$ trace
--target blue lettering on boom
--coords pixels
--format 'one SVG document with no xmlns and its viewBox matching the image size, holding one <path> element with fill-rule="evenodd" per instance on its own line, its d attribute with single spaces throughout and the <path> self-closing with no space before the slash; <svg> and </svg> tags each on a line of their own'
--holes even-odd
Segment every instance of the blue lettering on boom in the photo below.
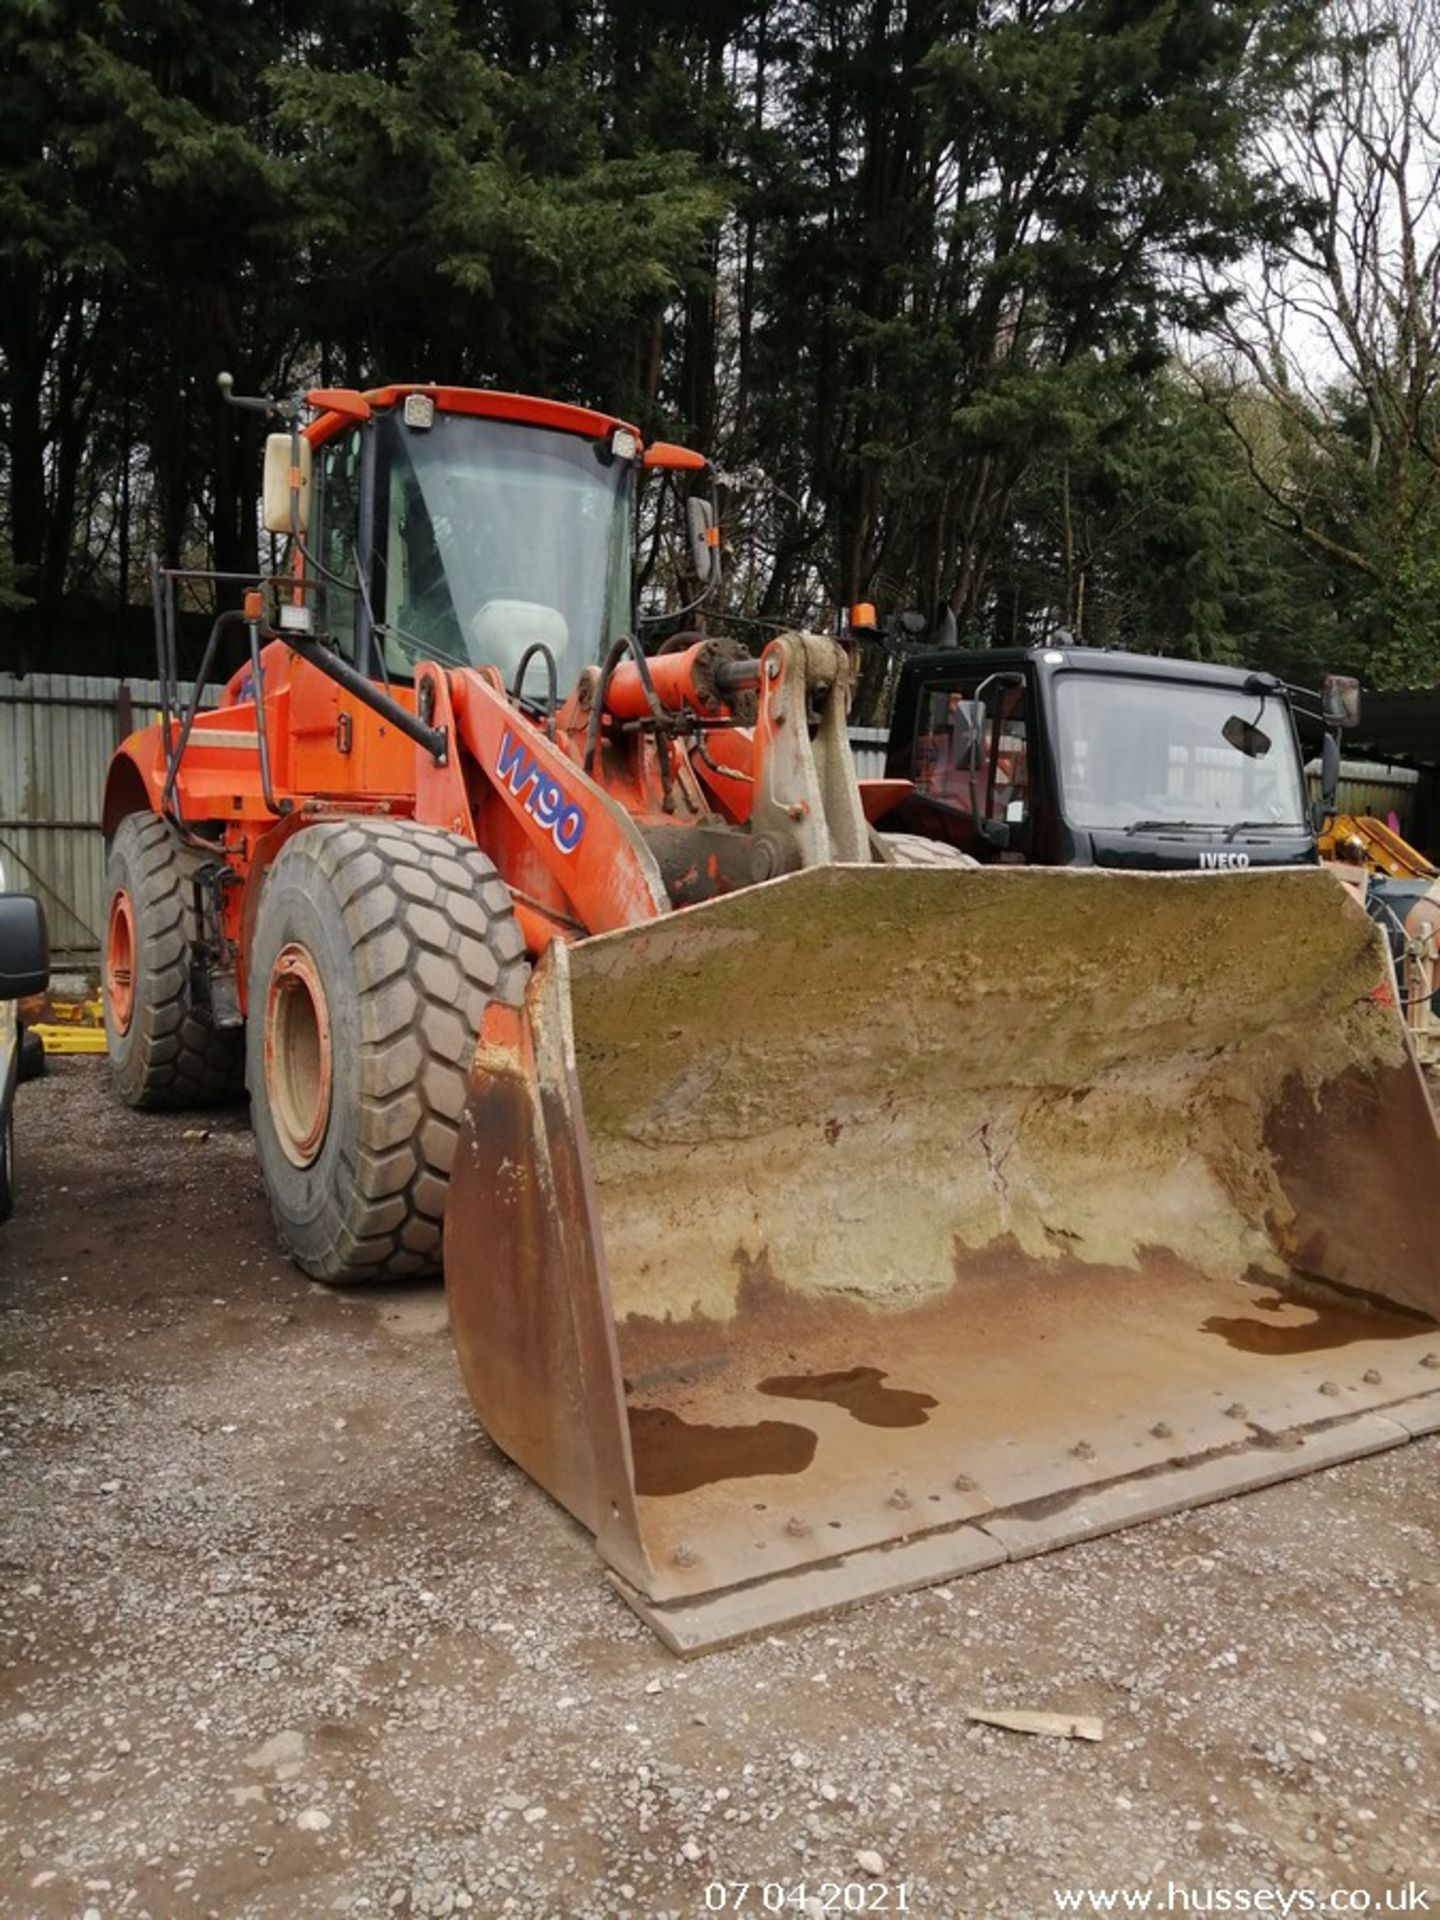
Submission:
<svg viewBox="0 0 1440 1920">
<path fill-rule="evenodd" d="M 523 740 L 514 737 L 508 727 L 502 737 L 497 764 L 498 777 L 506 784 L 541 827 L 548 831 L 562 853 L 573 853 L 583 837 L 586 821 L 583 810 L 567 798 L 563 785 L 542 771 L 534 755 L 526 750 Z"/>
</svg>

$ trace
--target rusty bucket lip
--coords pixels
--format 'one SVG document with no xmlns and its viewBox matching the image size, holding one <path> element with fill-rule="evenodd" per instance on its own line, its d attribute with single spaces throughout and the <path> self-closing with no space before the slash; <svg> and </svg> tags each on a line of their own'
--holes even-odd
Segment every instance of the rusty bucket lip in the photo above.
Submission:
<svg viewBox="0 0 1440 1920">
<path fill-rule="evenodd" d="M 268 983 L 264 1019 L 264 1063 L 268 1104 L 279 1143 L 290 1162 L 303 1170 L 317 1159 L 330 1123 L 333 1075 L 330 1014 L 322 976 L 308 948 L 300 941 L 288 941 L 279 951 Z M 292 1043 L 298 1036 L 290 1031 L 295 1010 L 303 997 L 316 1043 L 312 1086 L 299 1085 L 300 1075 L 308 1076 L 309 1065 L 291 1056 Z"/>
<path fill-rule="evenodd" d="M 692 1659 L 760 1634 L 826 1617 L 849 1607 L 1028 1559 L 1401 1446 L 1440 1431 L 1440 1389 L 1384 1403 L 1226 1449 L 1174 1458 L 1158 1468 L 1084 1488 L 1074 1500 L 1042 1501 L 985 1512 L 961 1524 L 928 1529 L 798 1567 L 757 1571 L 732 1584 L 700 1588 L 692 1594 L 657 1599 L 627 1571 L 612 1566 L 608 1577 L 615 1590 L 675 1656 Z"/>
<path fill-rule="evenodd" d="M 121 1036 L 127 1035 L 133 1022 L 135 1003 L 135 970 L 137 947 L 134 908 L 128 890 L 123 886 L 116 889 L 111 901 L 107 932 L 104 976 L 106 999 L 116 1033 Z"/>
</svg>

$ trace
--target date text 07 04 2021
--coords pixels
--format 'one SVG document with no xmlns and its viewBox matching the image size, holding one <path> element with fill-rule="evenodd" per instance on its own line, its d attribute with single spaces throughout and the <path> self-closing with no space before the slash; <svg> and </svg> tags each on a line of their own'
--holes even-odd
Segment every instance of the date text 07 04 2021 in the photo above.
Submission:
<svg viewBox="0 0 1440 1920">
<path fill-rule="evenodd" d="M 711 1881 L 704 1890 L 704 1910 L 708 1913 L 787 1913 L 807 1916 L 896 1914 L 911 1913 L 909 1886 L 904 1882 L 823 1880 L 806 1883 Z"/>
</svg>

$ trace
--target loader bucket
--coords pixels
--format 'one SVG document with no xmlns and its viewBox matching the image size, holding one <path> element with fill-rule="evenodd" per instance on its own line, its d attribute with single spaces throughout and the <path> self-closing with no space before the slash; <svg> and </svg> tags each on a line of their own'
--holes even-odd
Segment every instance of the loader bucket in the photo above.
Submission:
<svg viewBox="0 0 1440 1920">
<path fill-rule="evenodd" d="M 677 1651 L 690 1652 L 875 1593 L 931 1582 L 1380 1449 L 1440 1425 L 1440 1281 L 1431 1218 L 1440 1180 L 1440 1137 L 1398 1014 L 1382 936 L 1328 874 L 1318 869 L 1188 876 L 1007 869 L 907 869 L 882 866 L 818 868 L 544 956 L 522 1009 L 492 1008 L 482 1035 L 451 1185 L 445 1252 L 452 1321 L 468 1389 L 493 1439 L 593 1531 L 626 1596 Z"/>
</svg>

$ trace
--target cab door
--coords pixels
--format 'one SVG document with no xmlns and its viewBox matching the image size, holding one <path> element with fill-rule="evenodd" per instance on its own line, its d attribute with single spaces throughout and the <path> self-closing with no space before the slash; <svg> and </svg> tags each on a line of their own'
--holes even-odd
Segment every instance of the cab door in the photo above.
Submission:
<svg viewBox="0 0 1440 1920">
<path fill-rule="evenodd" d="M 909 767 L 916 793 L 905 806 L 906 828 L 943 840 L 983 860 L 1023 860 L 1028 857 L 1032 831 L 1034 722 L 1029 687 L 1022 672 L 991 672 L 956 678 L 951 674 L 921 686 Z"/>
</svg>

